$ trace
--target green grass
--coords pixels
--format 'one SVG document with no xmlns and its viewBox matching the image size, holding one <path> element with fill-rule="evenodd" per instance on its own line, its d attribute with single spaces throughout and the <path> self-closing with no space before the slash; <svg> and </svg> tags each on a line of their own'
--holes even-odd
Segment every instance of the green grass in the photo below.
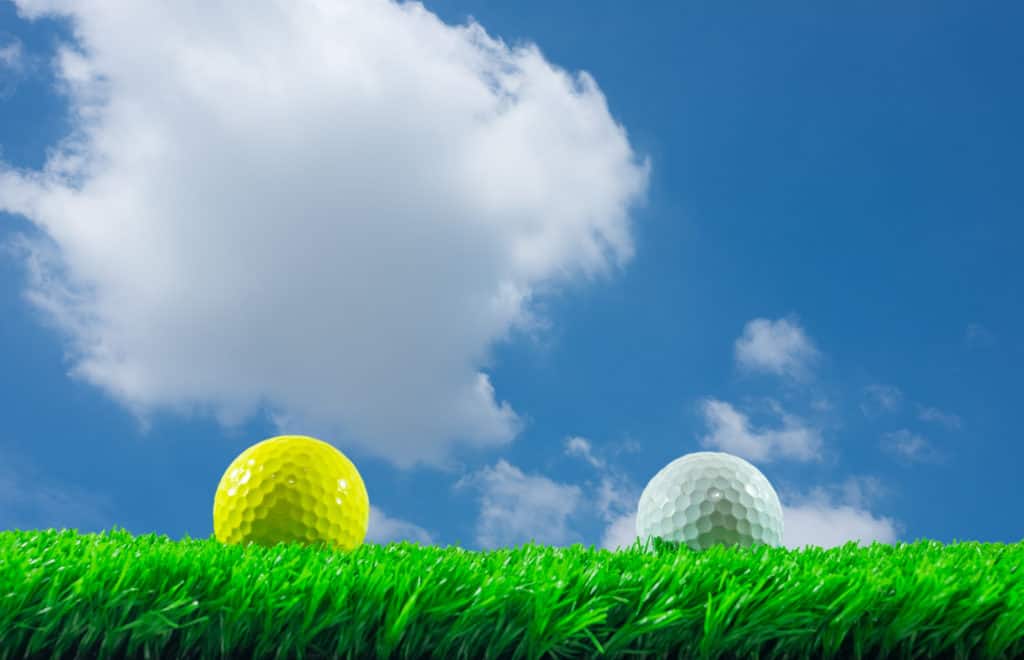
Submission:
<svg viewBox="0 0 1024 660">
<path fill-rule="evenodd" d="M 552 658 L 615 657 L 714 658 L 1024 658 L 1024 544 L 940 543 L 849 545 L 834 549 L 716 548 L 700 553 L 658 540 L 651 546 L 613 552 L 584 547 L 552 548 L 532 545 L 481 553 L 403 543 L 367 544 L 350 553 L 297 545 L 226 547 L 214 541 L 131 535 L 118 529 L 96 535 L 67 530 L 0 532 L 0 658 L 242 658 Z"/>
</svg>

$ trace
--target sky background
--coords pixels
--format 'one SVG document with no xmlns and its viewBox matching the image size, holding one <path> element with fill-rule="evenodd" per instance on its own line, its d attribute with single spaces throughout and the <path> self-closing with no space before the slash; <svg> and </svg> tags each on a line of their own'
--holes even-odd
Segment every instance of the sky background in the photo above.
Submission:
<svg viewBox="0 0 1024 660">
<path fill-rule="evenodd" d="M 1024 368 L 1022 127 L 1023 5 L 934 2 L 784 3 L 742 7 L 728 3 L 431 0 L 422 5 L 379 0 L 132 3 L 60 0 L 0 1 L 0 529 L 75 528 L 210 537 L 214 488 L 229 462 L 248 445 L 278 434 L 309 434 L 337 446 L 359 467 L 371 499 L 369 542 L 401 540 L 484 549 L 527 543 L 621 547 L 634 541 L 635 504 L 644 485 L 665 464 L 686 453 L 710 449 L 743 456 L 762 470 L 780 492 L 788 547 L 934 539 L 1013 543 L 1024 538 L 1019 375 Z"/>
</svg>

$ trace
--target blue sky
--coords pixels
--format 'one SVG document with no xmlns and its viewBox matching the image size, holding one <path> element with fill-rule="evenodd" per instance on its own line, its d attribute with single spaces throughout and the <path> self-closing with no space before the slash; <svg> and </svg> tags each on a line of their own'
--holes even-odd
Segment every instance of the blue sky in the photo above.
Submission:
<svg viewBox="0 0 1024 660">
<path fill-rule="evenodd" d="M 1020 252 L 1024 195 L 1020 185 L 1024 93 L 1016 80 L 1024 51 L 1016 32 L 1024 11 L 1008 4 L 969 13 L 969 3 L 779 3 L 740 10 L 723 3 L 500 2 L 180 3 L 161 11 L 92 1 L 0 0 L 0 472 L 0 529 L 66 527 L 208 537 L 215 484 L 232 458 L 248 445 L 283 432 L 313 435 L 336 445 L 359 466 L 372 502 L 369 541 L 408 540 L 483 549 L 529 542 L 617 547 L 632 542 L 636 499 L 646 482 L 671 459 L 697 450 L 727 451 L 749 459 L 771 479 L 784 505 L 786 546 L 957 539 L 1009 543 L 1021 540 L 1019 374 L 1024 366 Z"/>
</svg>

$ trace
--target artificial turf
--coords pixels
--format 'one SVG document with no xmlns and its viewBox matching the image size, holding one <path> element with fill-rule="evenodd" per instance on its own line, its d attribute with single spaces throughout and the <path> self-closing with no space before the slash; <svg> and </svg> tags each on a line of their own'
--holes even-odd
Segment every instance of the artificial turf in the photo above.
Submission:
<svg viewBox="0 0 1024 660">
<path fill-rule="evenodd" d="M 1024 544 L 920 542 L 831 548 L 715 548 L 702 552 L 660 541 L 613 552 L 576 545 L 559 549 L 532 544 L 484 552 L 401 543 L 366 544 L 349 553 L 318 546 L 225 546 L 212 539 L 175 541 L 158 535 L 135 536 L 117 528 L 101 534 L 80 534 L 74 530 L 0 531 L 0 660 L 18 658 L 598 658 L 1024 658 Z"/>
</svg>

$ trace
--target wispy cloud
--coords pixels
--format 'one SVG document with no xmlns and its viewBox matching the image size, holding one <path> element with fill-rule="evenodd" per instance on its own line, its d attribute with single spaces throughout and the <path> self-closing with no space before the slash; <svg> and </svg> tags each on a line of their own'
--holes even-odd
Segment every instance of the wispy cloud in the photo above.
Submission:
<svg viewBox="0 0 1024 660">
<path fill-rule="evenodd" d="M 634 510 L 639 496 L 639 490 L 625 473 L 615 468 L 608 459 L 598 456 L 591 441 L 579 436 L 573 436 L 566 440 L 566 454 L 581 458 L 591 466 L 599 474 L 597 483 L 587 480 L 588 493 L 587 504 L 584 508 L 589 508 L 605 521 L 611 521 Z M 606 449 L 613 455 L 633 450 L 635 441 L 629 441 L 625 450 L 620 442 Z"/>
<path fill-rule="evenodd" d="M 635 512 L 641 489 L 634 485 L 630 479 L 621 473 L 605 472 L 601 477 L 593 503 L 596 508 L 601 519 L 607 522 L 615 521 L 622 516 Z"/>
<path fill-rule="evenodd" d="M 871 506 L 883 497 L 888 496 L 892 491 L 884 485 L 878 477 L 870 476 L 861 476 L 857 477 L 850 477 L 831 489 L 838 494 L 838 500 L 846 505 L 861 508 Z M 827 489 L 818 488 L 811 491 L 810 497 L 819 501 L 828 500 Z"/>
<path fill-rule="evenodd" d="M 806 494 L 788 489 L 778 490 L 784 513 L 783 546 L 797 548 L 812 545 L 828 548 L 854 541 L 866 544 L 873 542 L 894 543 L 898 534 L 898 525 L 890 518 L 873 514 L 869 509 L 871 502 L 887 490 L 877 477 L 852 478 L 828 488 L 816 487 Z M 699 401 L 698 408 L 709 430 L 699 441 L 704 449 L 722 451 L 742 457 L 755 464 L 770 463 L 783 459 L 810 461 L 822 459 L 823 441 L 821 429 L 790 413 L 774 399 L 767 399 L 767 407 L 781 423 L 775 428 L 756 428 L 746 414 L 727 402 L 708 397 Z M 821 354 L 794 320 L 755 319 L 746 325 L 743 335 L 735 342 L 735 359 L 741 368 L 799 379 L 806 379 Z M 636 541 L 635 510 L 610 520 L 601 543 L 608 549 L 629 547 Z M 875 385 L 866 388 L 872 404 L 883 409 L 896 409 L 903 394 L 894 386 Z M 810 402 L 812 410 L 830 413 L 835 405 L 826 397 L 815 393 Z"/>
<path fill-rule="evenodd" d="M 806 423 L 800 418 L 785 411 L 774 401 L 772 405 L 782 422 L 781 428 L 771 429 L 755 429 L 747 416 L 729 403 L 708 397 L 699 403 L 699 409 L 710 432 L 699 440 L 703 447 L 732 453 L 753 461 L 772 461 L 782 457 L 803 461 L 820 460 L 823 441 L 820 430 Z"/>
<path fill-rule="evenodd" d="M 900 430 L 883 434 L 881 444 L 883 449 L 903 459 L 914 462 L 925 462 L 929 463 L 940 462 L 944 460 L 944 455 L 937 451 L 923 436 L 914 433 L 907 429 Z"/>
<path fill-rule="evenodd" d="M 607 526 L 600 541 L 601 548 L 615 549 L 621 540 L 624 545 L 629 545 L 636 536 L 635 529 L 636 506 L 639 499 L 640 489 L 626 474 L 615 469 L 607 459 L 595 455 L 592 443 L 585 438 L 574 436 L 566 441 L 566 453 L 582 458 L 598 472 L 599 479 L 595 488 L 593 482 L 587 482 L 587 495 L 581 508 L 597 515 Z M 609 451 L 614 455 L 625 452 L 634 453 L 640 445 L 633 440 L 629 440 L 624 443 L 616 443 Z"/>
<path fill-rule="evenodd" d="M 484 549 L 517 545 L 533 540 L 539 544 L 563 546 L 582 541 L 581 536 L 568 527 L 568 518 L 576 512 L 580 505 L 582 491 L 579 486 L 560 484 L 544 476 L 529 475 L 502 459 L 493 468 L 487 467 L 458 481 L 454 486 L 456 490 L 475 488 L 481 492 L 481 506 L 476 529 L 476 542 Z"/>
<path fill-rule="evenodd" d="M 821 412 L 827 412 L 833 410 L 834 406 L 832 402 L 825 398 L 819 398 L 821 399 L 816 399 L 811 403 L 811 407 L 815 410 Z"/>
<path fill-rule="evenodd" d="M 639 161 L 592 76 L 558 69 L 532 44 L 510 47 L 475 24 L 448 26 L 418 3 L 293 1 L 282 23 L 280 2 L 250 2 L 242 13 L 216 2 L 196 13 L 188 3 L 21 3 L 29 19 L 53 12 L 73 19 L 79 44 L 59 48 L 57 73 L 77 124 L 38 174 L 0 166 L 0 210 L 26 216 L 53 240 L 18 235 L 15 246 L 29 273 L 28 298 L 67 339 L 72 376 L 101 389 L 135 415 L 145 431 L 154 412 L 213 411 L 224 428 L 240 425 L 266 407 L 291 430 L 335 437 L 406 469 L 421 462 L 445 468 L 455 439 L 477 448 L 500 448 L 513 440 L 525 423 L 494 388 L 486 371 L 492 346 L 511 332 L 536 333 L 545 326 L 531 306 L 537 292 L 551 282 L 613 275 L 634 257 L 629 214 L 645 198 L 651 163 Z"/>
<path fill-rule="evenodd" d="M 874 417 L 884 412 L 894 412 L 900 409 L 903 399 L 903 392 L 895 386 L 880 384 L 872 384 L 865 387 L 866 401 L 861 404 L 861 410 L 867 417 Z"/>
<path fill-rule="evenodd" d="M 540 520 L 547 518 L 556 531 L 555 535 L 564 541 L 572 535 L 566 530 L 565 519 L 576 513 L 594 512 L 605 524 L 599 547 L 611 550 L 627 549 L 636 541 L 636 507 L 645 481 L 637 485 L 626 475 L 617 472 L 612 464 L 598 452 L 589 440 L 575 436 L 566 441 L 566 447 L 573 446 L 572 455 L 582 458 L 598 472 L 599 478 L 596 488 L 588 481 L 588 488 L 572 491 L 572 486 L 555 483 L 543 477 L 527 477 L 506 463 L 490 474 L 490 482 L 500 484 L 507 497 L 536 486 L 541 495 L 535 496 L 533 506 L 507 504 L 504 509 L 517 511 L 507 516 L 518 533 L 509 536 L 519 541 L 531 534 L 537 523 L 523 522 L 531 509 L 540 509 Z M 890 518 L 872 513 L 870 509 L 890 491 L 876 476 L 851 477 L 828 487 L 816 487 L 807 492 L 777 487 L 784 512 L 784 546 L 792 548 L 814 545 L 827 548 L 853 541 L 869 544 L 873 541 L 894 543 L 901 527 Z M 502 507 L 482 507 L 481 521 L 490 521 L 506 515 L 499 513 Z M 562 506 L 554 509 L 550 503 L 562 499 Z M 495 478 L 499 470 L 505 474 L 504 478 Z M 539 480 L 528 485 L 529 478 Z M 775 409 L 782 412 L 780 407 L 772 402 Z"/>
<path fill-rule="evenodd" d="M 18 38 L 0 30 L 0 99 L 10 98 L 20 81 L 28 74 L 34 63 L 26 57 L 22 43 Z"/>
<path fill-rule="evenodd" d="M 889 492 L 876 477 L 852 477 L 829 488 L 817 487 L 805 493 L 787 491 L 779 493 L 783 506 L 784 528 L 782 545 L 792 549 L 799 549 L 809 545 L 828 549 L 853 541 L 865 546 L 875 541 L 891 544 L 896 542 L 903 527 L 892 518 L 872 513 L 869 508 L 879 496 Z M 615 519 L 605 530 L 602 540 L 602 547 L 613 550 L 627 548 L 635 542 L 637 537 L 635 527 L 635 511 Z"/>
<path fill-rule="evenodd" d="M 566 448 L 565 452 L 567 455 L 580 457 L 594 467 L 599 468 L 604 467 L 604 462 L 593 455 L 592 451 L 591 444 L 587 439 L 578 436 L 574 436 L 566 440 Z"/>
<path fill-rule="evenodd" d="M 433 535 L 423 528 L 410 522 L 390 517 L 378 508 L 371 505 L 366 541 L 380 544 L 386 544 L 391 542 L 406 541 L 427 545 L 434 544 Z"/>
<path fill-rule="evenodd" d="M 0 67 L 9 69 L 20 70 L 22 63 L 22 46 L 20 41 L 16 40 L 4 43 L 4 39 L 0 35 Z"/>
<path fill-rule="evenodd" d="M 954 414 L 944 412 L 938 409 L 931 407 L 919 406 L 919 420 L 938 423 L 948 429 L 959 429 L 962 425 L 962 421 L 960 417 Z"/>
<path fill-rule="evenodd" d="M 788 319 L 771 320 L 760 318 L 747 322 L 742 336 L 736 340 L 734 348 L 736 362 L 741 368 L 751 371 L 759 371 L 801 380 L 810 376 L 811 366 L 821 357 L 819 352 L 796 321 Z"/>
<path fill-rule="evenodd" d="M 987 328 L 980 324 L 974 323 L 969 323 L 965 333 L 965 342 L 969 348 L 976 349 L 991 347 L 995 344 L 995 337 Z"/>
<path fill-rule="evenodd" d="M 110 498 L 65 482 L 58 481 L 44 473 L 36 466 L 19 457 L 10 447 L 0 447 L 2 458 L 0 462 L 0 530 L 25 529 L 76 529 L 82 533 L 94 533 L 109 529 L 114 525 L 113 502 Z"/>
</svg>

